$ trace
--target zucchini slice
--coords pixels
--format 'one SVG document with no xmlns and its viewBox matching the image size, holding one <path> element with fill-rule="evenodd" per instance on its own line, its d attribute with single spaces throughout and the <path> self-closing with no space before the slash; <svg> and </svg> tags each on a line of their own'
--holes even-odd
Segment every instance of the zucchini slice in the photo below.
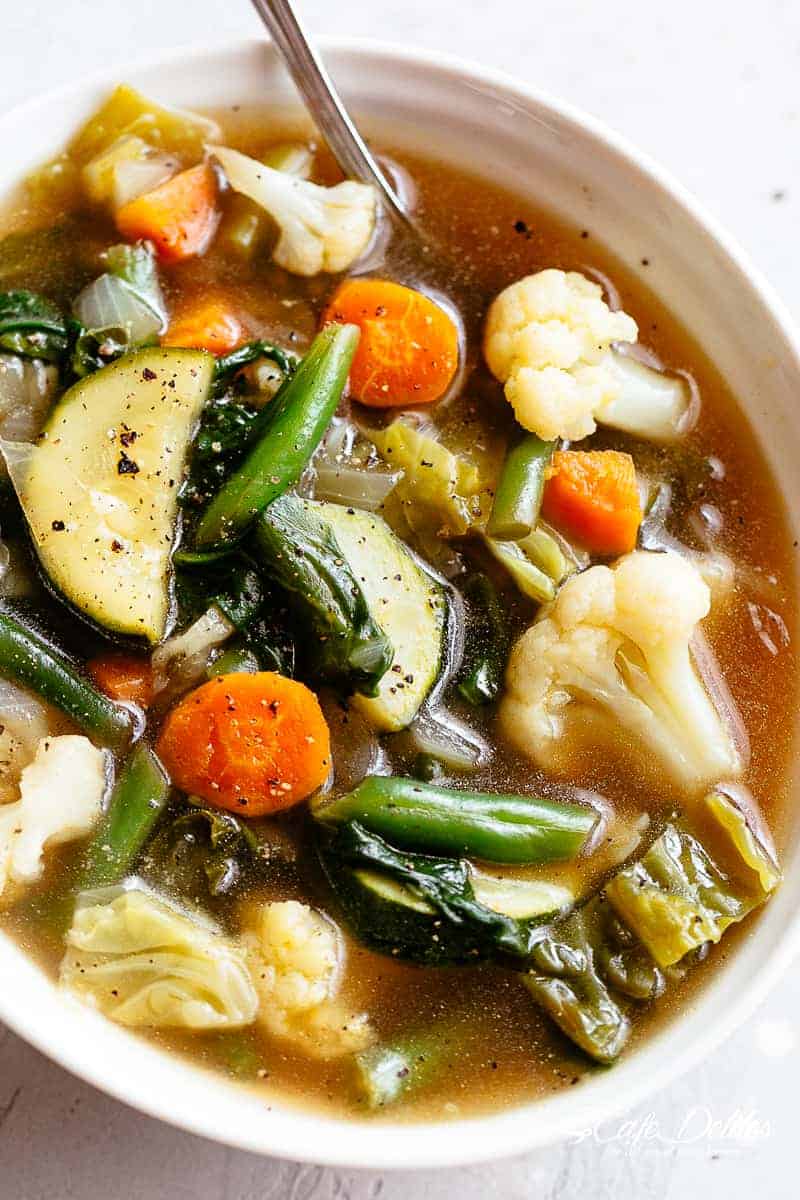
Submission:
<svg viewBox="0 0 800 1200">
<path fill-rule="evenodd" d="M 352 700 L 376 729 L 389 732 L 402 730 L 411 723 L 439 675 L 444 651 L 447 605 L 442 588 L 422 571 L 409 551 L 379 515 L 327 502 L 317 502 L 318 510 L 331 527 L 342 552 L 362 588 L 372 615 L 391 641 L 394 651 L 393 663 L 382 679 L 376 698 L 355 695 Z"/>
<path fill-rule="evenodd" d="M 120 634 L 137 635 L 155 644 L 164 636 L 169 615 L 171 557 L 177 522 L 177 497 L 188 449 L 210 388 L 215 359 L 205 351 L 148 348 L 125 357 L 71 387 L 54 406 L 38 442 L 29 447 L 5 447 L 6 459 L 43 567 L 55 587 L 72 604 L 104 628 Z"/>
<path fill-rule="evenodd" d="M 354 933 L 364 943 L 383 953 L 431 965 L 476 961 L 479 954 L 464 929 L 443 919 L 429 903 L 389 876 L 378 871 L 352 867 L 339 863 L 336 867 L 336 890 Z M 471 880 L 475 899 L 484 906 L 521 922 L 538 923 L 561 914 L 574 902 L 574 896 L 567 888 L 539 879 L 527 880 L 490 876 L 472 869 Z"/>
</svg>

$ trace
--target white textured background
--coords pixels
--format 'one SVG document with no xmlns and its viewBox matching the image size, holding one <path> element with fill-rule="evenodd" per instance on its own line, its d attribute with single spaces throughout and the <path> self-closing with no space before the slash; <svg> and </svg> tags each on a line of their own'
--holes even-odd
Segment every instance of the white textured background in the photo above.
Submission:
<svg viewBox="0 0 800 1200">
<path fill-rule="evenodd" d="M 796 965 L 751 1022 L 706 1063 L 624 1120 L 600 1129 L 584 1140 L 503 1164 L 455 1171 L 392 1174 L 351 1173 L 259 1159 L 181 1134 L 133 1112 L 76 1081 L 0 1027 L 0 1200 L 339 1200 L 617 1200 L 704 1200 L 711 1190 L 729 1200 L 782 1200 L 797 1196 L 797 1080 L 800 1068 L 800 963 Z M 597 114 L 662 161 L 733 231 L 800 317 L 800 3 L 790 0 L 526 0 L 300 0 L 301 12 L 318 32 L 363 35 L 455 52 L 519 74 Z M 139 56 L 154 48 L 257 32 L 247 0 L 141 0 L 132 6 L 101 0 L 0 0 L 0 108 L 108 63 Z"/>
</svg>

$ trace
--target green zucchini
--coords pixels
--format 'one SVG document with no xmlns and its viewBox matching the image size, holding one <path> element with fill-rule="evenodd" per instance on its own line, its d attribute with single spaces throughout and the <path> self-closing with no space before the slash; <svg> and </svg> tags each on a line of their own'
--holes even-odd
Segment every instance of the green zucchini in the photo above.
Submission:
<svg viewBox="0 0 800 1200">
<path fill-rule="evenodd" d="M 164 636 L 170 610 L 170 561 L 177 520 L 177 495 L 188 449 L 215 370 L 213 356 L 202 351 L 148 348 L 125 357 L 71 387 L 54 406 L 39 441 L 31 447 L 4 447 L 10 470 L 43 567 L 56 589 L 73 605 L 103 627 L 119 634 L 142 636 L 154 644 Z"/>
<path fill-rule="evenodd" d="M 317 842 L 321 861 L 352 931 L 361 942 L 382 953 L 428 965 L 475 962 L 483 958 L 523 958 L 528 954 L 533 928 L 563 912 L 575 899 L 567 889 L 543 880 L 502 879 L 479 872 L 462 860 L 442 860 L 419 856 L 400 855 L 380 840 L 351 824 L 332 840 L 324 836 Z M 426 878 L 431 884 L 424 892 Z M 401 861 L 404 871 L 396 869 Z"/>
<path fill-rule="evenodd" d="M 439 676 L 445 648 L 447 606 L 444 592 L 440 585 L 420 568 L 413 556 L 379 515 L 327 502 L 316 502 L 316 508 L 333 530 L 337 542 L 363 592 L 372 615 L 394 647 L 394 661 L 379 683 L 376 697 L 356 695 L 352 701 L 376 729 L 389 732 L 399 731 L 410 724 Z"/>
</svg>

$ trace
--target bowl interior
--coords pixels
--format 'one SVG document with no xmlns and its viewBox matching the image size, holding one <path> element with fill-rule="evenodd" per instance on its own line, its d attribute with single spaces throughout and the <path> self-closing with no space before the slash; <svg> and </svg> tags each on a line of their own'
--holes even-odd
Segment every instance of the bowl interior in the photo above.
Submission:
<svg viewBox="0 0 800 1200">
<path fill-rule="evenodd" d="M 792 513 L 800 513 L 800 475 L 796 467 L 800 445 L 800 361 L 797 342 L 779 303 L 693 202 L 654 168 L 588 119 L 505 78 L 443 57 L 356 42 L 327 42 L 325 58 L 355 113 L 392 126 L 396 140 L 462 164 L 536 198 L 575 224 L 588 224 L 622 261 L 635 267 L 644 253 L 651 260 L 646 282 L 694 332 L 742 401 Z M 684 1015 L 610 1071 L 567 1093 L 497 1115 L 437 1125 L 346 1122 L 282 1107 L 279 1098 L 267 1109 L 262 1098 L 166 1055 L 57 993 L 50 982 L 6 937 L 0 935 L 0 1018 L 39 1048 L 85 1079 L 151 1114 L 201 1134 L 257 1152 L 348 1166 L 421 1167 L 478 1161 L 527 1150 L 594 1123 L 635 1102 L 705 1054 L 743 1018 L 797 948 L 800 900 L 796 836 L 785 857 L 786 883 L 727 964 L 720 968 Z M 121 66 L 93 80 L 30 103 L 0 119 L 5 153 L 0 164 L 0 191 L 8 190 L 26 170 L 56 151 L 116 81 L 123 79 L 169 104 L 209 107 L 240 104 L 294 105 L 297 100 L 269 45 L 252 41 L 218 49 L 181 52 L 140 66 Z"/>
</svg>

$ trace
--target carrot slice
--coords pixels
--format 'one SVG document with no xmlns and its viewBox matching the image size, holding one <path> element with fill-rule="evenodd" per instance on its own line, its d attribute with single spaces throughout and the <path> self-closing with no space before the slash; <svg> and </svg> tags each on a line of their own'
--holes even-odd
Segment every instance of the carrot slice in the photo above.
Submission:
<svg viewBox="0 0 800 1200">
<path fill-rule="evenodd" d="M 154 687 L 152 666 L 149 659 L 130 654 L 112 652 L 89 661 L 87 665 L 88 673 L 101 691 L 112 699 L 136 703 L 146 708 L 152 700 Z"/>
<path fill-rule="evenodd" d="M 169 714 L 158 739 L 157 752 L 175 786 L 188 793 L 198 795 L 213 806 L 256 817 L 275 813 L 297 804 L 317 789 L 327 777 L 330 767 L 329 730 L 315 694 L 302 684 L 271 672 L 221 674 L 188 695 Z"/>
<path fill-rule="evenodd" d="M 161 259 L 166 262 L 175 262 L 204 253 L 213 238 L 219 219 L 216 176 L 208 164 L 204 163 L 173 176 L 158 187 L 132 200 L 117 210 L 115 220 L 120 233 L 129 240 L 145 239 L 153 242 Z"/>
<path fill-rule="evenodd" d="M 245 338 L 242 326 L 235 314 L 223 300 L 211 299 L 202 301 L 186 308 L 170 321 L 169 327 L 161 339 L 161 345 L 186 348 L 203 349 L 217 355 L 226 354 L 238 346 Z"/>
<path fill-rule="evenodd" d="M 610 451 L 560 451 L 553 455 L 543 496 L 542 512 L 545 518 L 569 537 L 573 538 L 591 552 L 606 556 L 613 556 L 627 553 L 635 547 L 642 514 L 633 459 L 628 453 Z"/>
<path fill-rule="evenodd" d="M 451 317 L 436 303 L 420 292 L 390 281 L 374 279 L 352 279 L 344 282 L 336 291 L 323 313 L 323 323 L 337 322 L 357 324 L 362 332 L 349 377 L 352 394 L 364 404 L 377 408 L 427 404 L 439 399 L 450 385 L 458 365 L 458 331 Z"/>
</svg>

